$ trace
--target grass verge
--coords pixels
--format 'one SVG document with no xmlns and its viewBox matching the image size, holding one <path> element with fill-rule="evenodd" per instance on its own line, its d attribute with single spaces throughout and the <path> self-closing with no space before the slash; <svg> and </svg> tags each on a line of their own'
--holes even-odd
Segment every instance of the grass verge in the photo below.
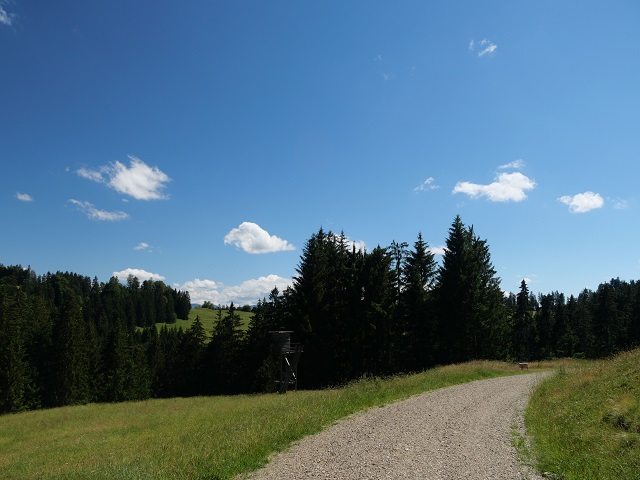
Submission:
<svg viewBox="0 0 640 480">
<path fill-rule="evenodd" d="M 534 392 L 525 414 L 527 431 L 533 438 L 532 446 L 539 470 L 546 472 L 549 477 L 569 480 L 610 479 L 640 479 L 640 349 L 616 356 L 612 359 L 592 362 L 583 362 L 580 366 L 571 368 L 560 368 L 557 374 L 545 382 Z"/>
<path fill-rule="evenodd" d="M 0 416 L 0 468 L 3 478 L 118 479 L 152 478 L 165 479 L 227 479 L 258 468 L 266 463 L 271 454 L 286 449 L 291 443 L 357 411 L 381 405 L 419 393 L 460 383 L 518 373 L 517 366 L 496 362 L 472 362 L 463 364 L 436 368 L 419 374 L 392 377 L 388 379 L 373 378 L 361 379 L 342 388 L 313 391 L 290 392 L 285 395 L 247 395 L 228 397 L 201 397 L 185 399 L 168 399 L 116 404 L 95 404 Z"/>
</svg>

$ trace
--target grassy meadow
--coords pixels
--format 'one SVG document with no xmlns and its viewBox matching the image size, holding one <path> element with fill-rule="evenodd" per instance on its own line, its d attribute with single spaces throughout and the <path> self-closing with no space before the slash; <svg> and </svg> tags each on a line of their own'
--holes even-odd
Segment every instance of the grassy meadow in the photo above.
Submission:
<svg viewBox="0 0 640 480">
<path fill-rule="evenodd" d="M 92 404 L 0 416 L 0 477 L 15 479 L 132 479 L 141 478 L 176 479 L 230 479 L 265 465 L 270 455 L 350 414 L 434 389 L 475 380 L 522 373 L 516 365 L 499 362 L 470 362 L 463 364 L 436 368 L 422 373 L 388 378 L 363 378 L 341 388 L 273 394 L 164 399 L 114 404 Z M 529 455 L 549 479 L 640 479 L 640 349 L 601 362 L 565 360 L 529 363 L 529 372 L 553 369 L 558 372 L 535 391 L 526 413 L 527 432 L 532 438 Z"/>
<path fill-rule="evenodd" d="M 571 480 L 608 479 L 640 479 L 640 348 L 633 351 L 621 354 L 612 359 L 589 362 L 580 362 L 577 367 L 559 368 L 557 374 L 542 384 L 534 393 L 527 409 L 525 419 L 528 433 L 532 436 L 532 455 L 537 461 L 537 467 L 551 478 Z"/>
<path fill-rule="evenodd" d="M 359 380 L 341 388 L 312 391 L 289 392 L 285 395 L 273 394 L 165 399 L 115 404 L 94 404 L 5 415 L 0 417 L 0 474 L 3 478 L 22 479 L 134 479 L 139 478 L 178 479 L 229 479 L 264 465 L 272 453 L 286 449 L 291 443 L 357 411 L 385 404 L 418 393 L 469 381 L 521 373 L 517 366 L 499 362 L 470 362 L 463 364 L 436 368 L 419 374 L 398 376 L 387 379 L 371 378 Z M 530 365 L 534 371 L 545 366 Z"/>
<path fill-rule="evenodd" d="M 189 314 L 189 318 L 185 320 L 178 319 L 175 324 L 157 323 L 156 326 L 158 331 L 164 326 L 171 328 L 181 328 L 185 331 L 189 329 L 198 315 L 207 334 L 210 336 L 218 319 L 218 310 L 214 310 L 209 308 L 192 308 Z M 242 327 L 246 329 L 253 314 L 254 313 L 236 310 L 236 314 L 242 319 Z M 227 315 L 227 310 L 222 310 L 223 317 Z"/>
</svg>

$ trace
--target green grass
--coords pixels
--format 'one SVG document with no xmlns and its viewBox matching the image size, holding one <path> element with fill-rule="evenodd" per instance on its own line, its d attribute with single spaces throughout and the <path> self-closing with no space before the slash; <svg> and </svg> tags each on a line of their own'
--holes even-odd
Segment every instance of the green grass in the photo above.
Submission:
<svg viewBox="0 0 640 480">
<path fill-rule="evenodd" d="M 534 393 L 527 409 L 525 419 L 528 433 L 533 437 L 532 446 L 538 469 L 551 474 L 553 478 L 584 480 L 593 479 L 640 479 L 640 349 L 619 355 L 613 359 L 591 362 L 583 362 L 577 367 L 561 368 L 556 375 L 541 385 Z"/>
<path fill-rule="evenodd" d="M 189 329 L 195 320 L 196 316 L 199 316 L 205 330 L 209 336 L 210 336 L 218 319 L 218 311 L 207 308 L 192 308 L 189 314 L 189 318 L 185 320 L 178 319 L 174 324 L 159 323 L 155 324 L 158 331 L 164 326 L 171 328 L 181 328 L 185 331 Z M 253 314 L 254 313 L 236 310 L 236 314 L 242 319 L 242 325 L 243 329 L 246 329 Z M 228 310 L 223 310 L 221 315 L 226 316 Z"/>
<path fill-rule="evenodd" d="M 315 432 L 354 412 L 404 398 L 417 393 L 469 381 L 519 373 L 516 366 L 498 362 L 471 362 L 465 364 L 436 368 L 423 373 L 382 379 L 377 378 L 361 379 L 342 388 L 313 391 L 288 392 L 285 396 L 276 394 L 153 400 L 115 404 L 94 404 L 0 416 L 0 474 L 3 478 L 118 479 L 152 478 L 167 479 L 227 479 L 265 465 L 270 454 L 287 448 L 292 442 Z"/>
</svg>

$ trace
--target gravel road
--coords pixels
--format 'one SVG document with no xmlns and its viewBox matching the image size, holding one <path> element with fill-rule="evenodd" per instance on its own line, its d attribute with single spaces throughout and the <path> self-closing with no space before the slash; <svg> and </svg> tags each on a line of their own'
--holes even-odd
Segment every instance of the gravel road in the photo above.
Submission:
<svg viewBox="0 0 640 480">
<path fill-rule="evenodd" d="M 511 432 L 513 424 L 523 429 L 522 413 L 532 389 L 545 373 L 521 375 L 478 381 L 421 394 L 402 401 L 351 416 L 317 434 L 303 439 L 287 451 L 274 456 L 269 464 L 249 477 L 254 480 L 297 479 L 433 479 L 522 479 L 537 480 L 542 478 L 521 464 L 512 445 Z"/>
</svg>

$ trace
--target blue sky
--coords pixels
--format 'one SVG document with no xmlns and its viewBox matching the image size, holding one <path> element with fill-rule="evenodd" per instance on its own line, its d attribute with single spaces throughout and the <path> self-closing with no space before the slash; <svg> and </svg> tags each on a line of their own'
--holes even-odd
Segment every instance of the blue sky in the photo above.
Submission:
<svg viewBox="0 0 640 480">
<path fill-rule="evenodd" d="M 171 286 L 190 291 L 193 302 L 249 304 L 290 283 L 306 240 L 321 227 L 340 232 L 369 249 L 395 241 L 414 243 L 419 231 L 435 252 L 440 252 L 456 213 L 488 243 L 504 290 L 517 291 L 524 277 L 532 292 L 575 294 L 613 278 L 640 279 L 640 234 L 638 184 L 640 169 L 640 3 L 633 1 L 477 1 L 179 2 L 72 1 L 38 2 L 0 0 L 0 158 L 3 166 L 0 176 L 0 264 L 30 266 L 39 274 L 63 269 L 107 281 L 112 275 L 160 278 Z"/>
</svg>

